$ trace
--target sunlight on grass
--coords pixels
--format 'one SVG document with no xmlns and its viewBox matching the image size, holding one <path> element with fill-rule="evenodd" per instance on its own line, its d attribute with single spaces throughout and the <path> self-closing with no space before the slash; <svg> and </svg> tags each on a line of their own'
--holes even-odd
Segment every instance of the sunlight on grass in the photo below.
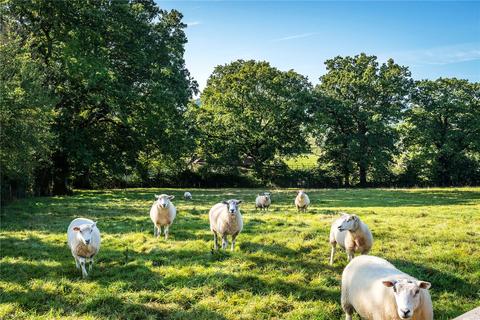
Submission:
<svg viewBox="0 0 480 320">
<path fill-rule="evenodd" d="M 33 198 L 15 202 L 3 209 L 1 217 L 0 302 L 0 319 L 154 319 L 158 318 L 179 319 L 340 319 L 344 317 L 340 304 L 340 278 L 347 259 L 340 251 L 333 267 L 328 265 L 329 249 L 328 241 L 329 227 L 338 211 L 357 212 L 370 227 L 375 238 L 372 254 L 385 257 L 402 270 L 418 278 L 432 282 L 432 295 L 436 319 L 450 319 L 480 305 L 480 188 L 424 189 L 308 190 L 313 206 L 307 213 L 298 213 L 293 205 L 295 190 L 281 189 L 272 191 L 272 208 L 265 213 L 254 210 L 254 199 L 259 190 L 251 189 L 192 190 L 194 201 L 182 200 L 183 189 L 138 189 L 95 191 L 77 191 L 73 197 Z M 208 221 L 208 210 L 215 202 L 232 197 L 245 200 L 242 210 L 246 226 L 237 241 L 236 252 L 212 253 L 213 244 Z M 102 246 L 90 278 L 83 281 L 66 244 L 66 229 L 70 221 L 79 215 L 97 220 L 102 234 Z M 153 238 L 153 227 L 148 214 L 155 193 L 174 194 L 178 213 L 168 241 Z"/>
</svg>

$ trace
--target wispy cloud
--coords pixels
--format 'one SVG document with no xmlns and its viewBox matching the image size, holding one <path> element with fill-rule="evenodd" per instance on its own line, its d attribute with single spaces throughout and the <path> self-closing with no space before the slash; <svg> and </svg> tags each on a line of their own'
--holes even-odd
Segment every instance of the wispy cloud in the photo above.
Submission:
<svg viewBox="0 0 480 320">
<path fill-rule="evenodd" d="M 284 37 L 276 39 L 273 39 L 272 42 L 276 42 L 285 41 L 302 38 L 310 37 L 318 34 L 316 33 L 304 33 L 302 34 L 298 34 Z"/>
<path fill-rule="evenodd" d="M 202 24 L 202 22 L 198 21 L 193 21 L 189 22 L 186 22 L 187 26 L 190 27 L 197 26 Z"/>
<path fill-rule="evenodd" d="M 436 47 L 425 49 L 413 50 L 398 52 L 391 55 L 400 61 L 421 65 L 443 65 L 464 62 L 476 60 L 480 60 L 480 42 L 478 43 L 465 43 L 448 46 Z"/>
</svg>

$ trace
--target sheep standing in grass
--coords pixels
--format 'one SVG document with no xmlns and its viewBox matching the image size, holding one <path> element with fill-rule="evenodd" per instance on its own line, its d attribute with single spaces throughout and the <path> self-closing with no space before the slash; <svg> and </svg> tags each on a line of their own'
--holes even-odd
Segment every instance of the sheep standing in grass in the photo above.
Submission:
<svg viewBox="0 0 480 320">
<path fill-rule="evenodd" d="M 164 227 L 164 233 L 165 239 L 168 239 L 169 232 L 169 228 L 172 224 L 176 216 L 176 208 L 170 200 L 174 199 L 173 195 L 160 194 L 162 195 L 155 195 L 156 200 L 153 204 L 150 210 L 150 216 L 152 221 L 154 225 L 154 236 L 158 238 L 161 234 L 161 228 Z"/>
<path fill-rule="evenodd" d="M 373 243 L 373 237 L 367 225 L 361 221 L 359 216 L 342 213 L 341 217 L 334 221 L 331 227 L 330 234 L 331 253 L 330 260 L 330 265 L 333 265 L 334 256 L 336 249 L 336 243 L 346 250 L 349 262 L 353 259 L 355 252 L 358 252 L 362 254 L 366 254 L 371 250 Z"/>
<path fill-rule="evenodd" d="M 256 198 L 255 208 L 258 209 L 267 211 L 268 209 L 271 204 L 271 193 L 267 192 L 262 192 L 264 193 L 259 194 Z"/>
<path fill-rule="evenodd" d="M 299 190 L 295 199 L 295 205 L 298 211 L 301 211 L 306 212 L 307 209 L 310 203 L 310 201 L 308 195 L 302 190 Z"/>
<path fill-rule="evenodd" d="M 362 319 L 375 320 L 401 320 L 405 319 L 418 320 L 433 320 L 432 301 L 428 290 L 431 286 L 429 282 L 420 281 L 397 269 L 387 261 L 377 257 L 364 255 L 355 258 L 347 265 L 342 274 L 341 305 L 346 314 L 346 320 L 351 320 L 354 310 L 358 313 Z"/>
<path fill-rule="evenodd" d="M 77 218 L 72 221 L 68 227 L 67 232 L 67 242 L 75 261 L 77 269 L 81 269 L 83 278 L 89 276 L 84 265 L 88 262 L 89 264 L 89 273 L 92 269 L 94 261 L 94 257 L 98 252 L 100 248 L 101 239 L 99 230 L 96 225 L 96 222 L 85 218 Z"/>
<path fill-rule="evenodd" d="M 192 200 L 192 194 L 190 192 L 186 191 L 184 194 L 184 199 L 187 200 Z"/>
<path fill-rule="evenodd" d="M 232 200 L 224 201 L 215 205 L 210 209 L 209 214 L 210 228 L 214 235 L 214 249 L 218 251 L 218 235 L 220 235 L 222 239 L 222 249 L 225 250 L 228 244 L 227 236 L 231 234 L 232 238 L 231 251 L 235 250 L 234 249 L 236 238 L 243 228 L 243 221 L 239 206 L 242 201 L 233 199 Z"/>
</svg>

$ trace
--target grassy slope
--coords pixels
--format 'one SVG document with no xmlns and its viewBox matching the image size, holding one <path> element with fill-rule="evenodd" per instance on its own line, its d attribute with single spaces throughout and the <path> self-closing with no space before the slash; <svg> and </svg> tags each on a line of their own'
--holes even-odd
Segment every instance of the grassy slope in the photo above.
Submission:
<svg viewBox="0 0 480 320">
<path fill-rule="evenodd" d="M 167 190 L 175 195 L 178 214 L 169 241 L 154 239 L 148 213 L 156 189 L 119 190 L 102 192 L 78 191 L 74 197 L 34 198 L 17 202 L 5 208 L 1 216 L 0 303 L 0 318 L 42 318 L 101 319 L 108 318 L 131 319 L 159 318 L 180 319 L 342 319 L 343 315 L 339 301 L 341 272 L 346 263 L 345 255 L 340 250 L 333 268 L 328 265 L 329 248 L 328 241 L 329 226 L 337 210 L 358 213 L 372 229 L 375 239 L 372 254 L 385 257 L 401 269 L 421 279 L 431 282 L 436 319 L 450 319 L 480 304 L 480 188 L 464 189 L 390 190 L 310 190 L 313 207 L 307 214 L 297 214 L 293 207 L 294 190 L 279 190 L 273 193 L 273 210 L 266 214 L 254 212 L 253 205 L 256 190 L 193 190 L 194 200 L 188 203 L 180 199 L 183 190 Z M 238 239 L 236 252 L 211 254 L 212 237 L 208 229 L 207 213 L 210 206 L 221 198 L 241 198 L 247 201 L 243 208 L 245 227 Z M 66 228 L 71 220 L 79 215 L 97 220 L 102 234 L 102 247 L 90 279 L 82 281 L 66 244 Z"/>
</svg>

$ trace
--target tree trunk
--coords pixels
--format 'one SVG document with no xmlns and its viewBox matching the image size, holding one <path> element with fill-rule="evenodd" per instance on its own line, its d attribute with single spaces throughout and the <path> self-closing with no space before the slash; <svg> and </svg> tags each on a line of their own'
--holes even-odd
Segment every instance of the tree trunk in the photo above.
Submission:
<svg viewBox="0 0 480 320">
<path fill-rule="evenodd" d="M 365 164 L 366 163 L 360 162 L 359 166 L 359 170 L 360 186 L 362 187 L 366 187 L 367 185 L 367 168 Z"/>
<path fill-rule="evenodd" d="M 53 185 L 53 189 L 52 191 L 53 195 L 68 195 L 72 194 L 72 190 L 69 188 L 67 180 L 69 172 L 68 163 L 66 155 L 61 152 L 56 152 L 53 158 L 54 168 Z"/>
<path fill-rule="evenodd" d="M 348 172 L 345 172 L 344 175 L 344 186 L 345 188 L 349 188 L 350 186 L 350 176 Z"/>
</svg>

